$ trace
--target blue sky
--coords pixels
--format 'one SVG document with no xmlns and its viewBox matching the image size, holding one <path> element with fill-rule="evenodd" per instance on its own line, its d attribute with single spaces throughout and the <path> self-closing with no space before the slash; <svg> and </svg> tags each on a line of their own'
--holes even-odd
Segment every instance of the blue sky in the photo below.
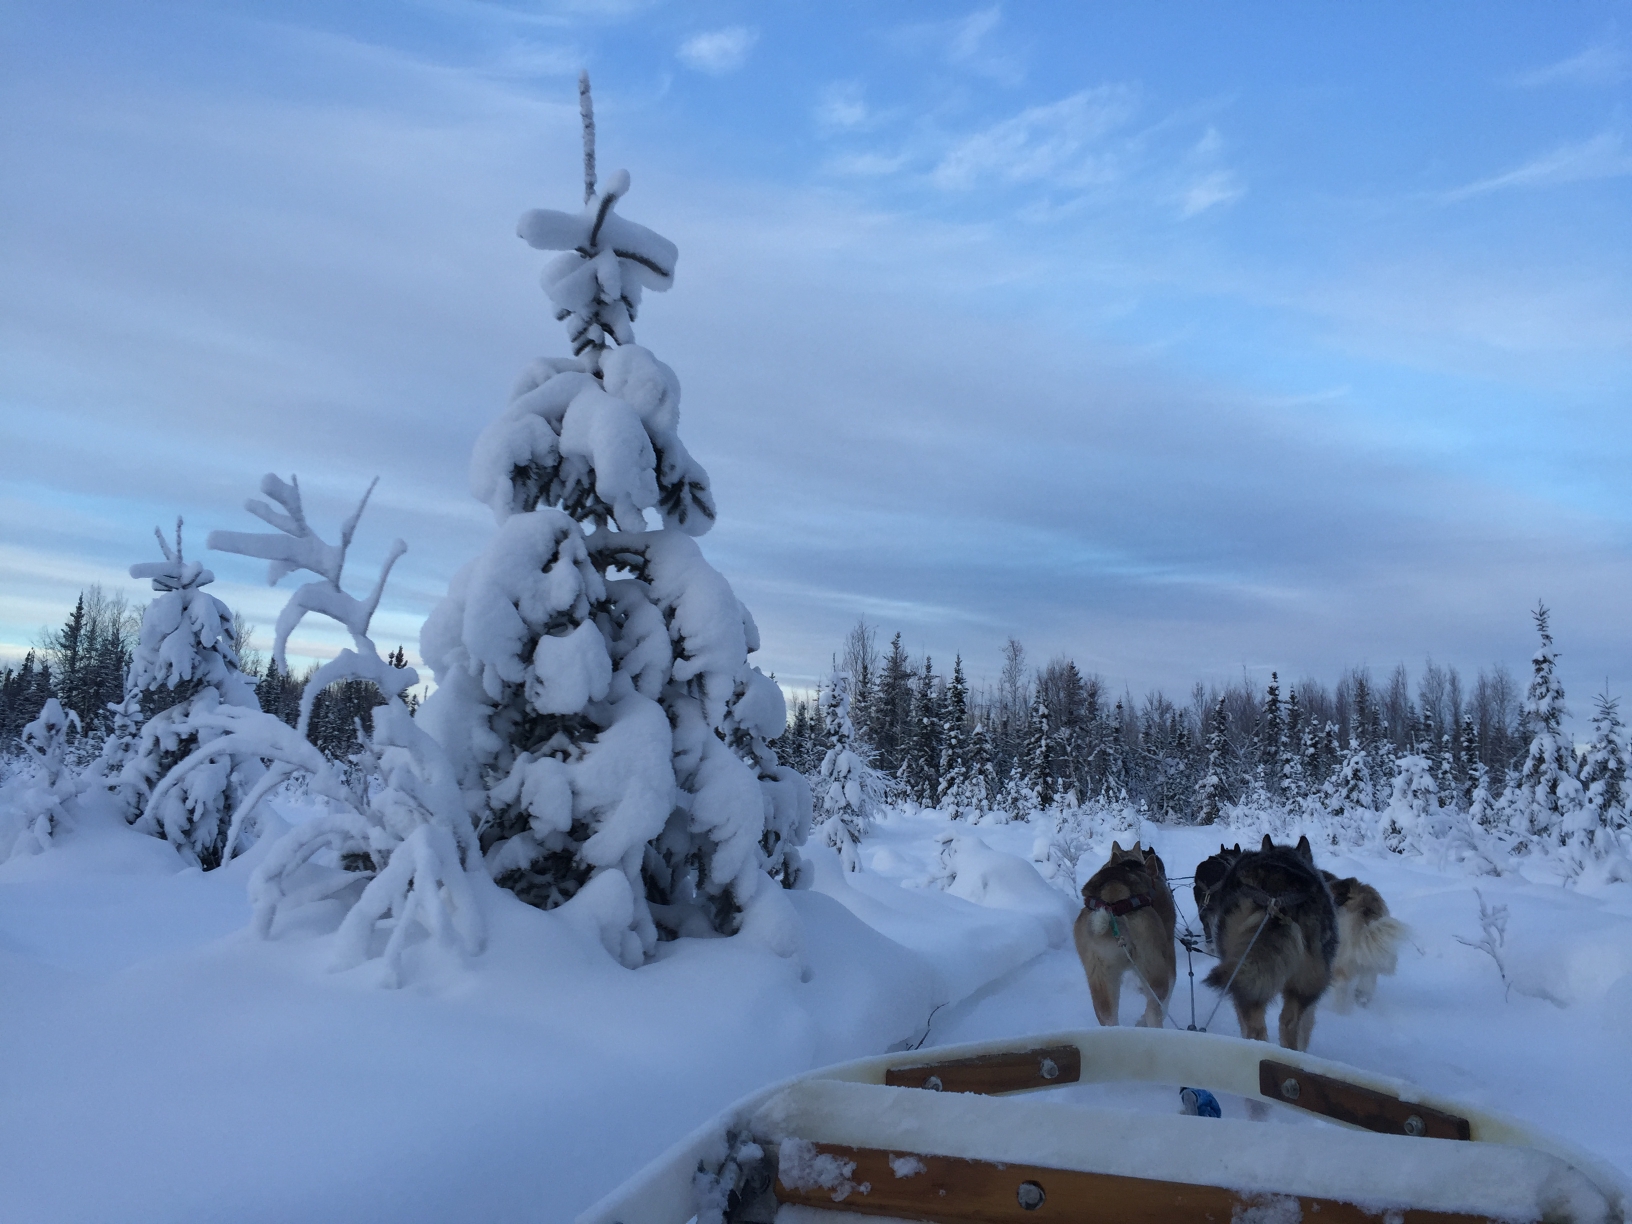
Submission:
<svg viewBox="0 0 1632 1224">
<path fill-rule="evenodd" d="M 1632 681 L 1626 610 L 1632 603 L 1632 223 L 1632 4 L 1007 5 L 531 3 L 436 1 L 419 4 L 7 4 L 0 56 L 0 649 L 15 654 L 91 580 L 139 593 L 122 571 L 152 553 L 151 526 L 185 514 L 192 534 L 252 524 L 240 507 L 263 471 L 298 472 L 318 518 L 333 522 L 374 474 L 382 481 L 355 545 L 359 584 L 395 535 L 410 543 L 376 623 L 382 644 L 404 642 L 491 525 L 464 483 L 469 446 L 527 360 L 564 348 L 536 283 L 541 259 L 513 236 L 523 208 L 577 203 L 575 73 L 594 75 L 603 170 L 627 166 L 635 183 L 623 211 L 680 244 L 676 289 L 646 302 L 638 333 L 683 379 L 683 433 L 714 479 L 722 520 L 703 546 L 760 620 L 765 668 L 808 684 L 858 614 L 943 662 L 960 649 L 976 676 L 992 676 L 1011 633 L 1040 661 L 1060 651 L 1136 692 L 1250 674 L 1333 678 L 1348 663 L 1527 664 L 1536 598 L 1552 604 L 1573 706 Z M 264 627 L 282 603 L 245 560 L 216 557 L 219 593 Z M 312 628 L 296 644 L 314 658 L 338 644 Z"/>
</svg>

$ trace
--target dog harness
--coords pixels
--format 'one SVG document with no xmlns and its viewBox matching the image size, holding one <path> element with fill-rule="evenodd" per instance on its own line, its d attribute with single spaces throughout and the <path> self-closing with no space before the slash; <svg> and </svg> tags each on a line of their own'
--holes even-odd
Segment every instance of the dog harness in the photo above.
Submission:
<svg viewBox="0 0 1632 1224">
<path fill-rule="evenodd" d="M 1086 907 L 1090 910 L 1103 910 L 1115 917 L 1121 917 L 1133 912 L 1153 905 L 1153 894 L 1146 893 L 1113 902 L 1106 902 L 1096 897 L 1085 898 Z"/>
</svg>

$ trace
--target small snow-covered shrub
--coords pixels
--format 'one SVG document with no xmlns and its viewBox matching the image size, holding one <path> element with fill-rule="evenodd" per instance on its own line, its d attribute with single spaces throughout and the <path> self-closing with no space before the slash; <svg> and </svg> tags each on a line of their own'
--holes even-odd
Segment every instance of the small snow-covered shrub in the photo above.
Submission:
<svg viewBox="0 0 1632 1224">
<path fill-rule="evenodd" d="M 330 802 L 330 812 L 294 827 L 270 847 L 250 879 L 257 930 L 269 937 L 280 915 L 309 902 L 338 898 L 347 906 L 336 940 L 334 968 L 347 969 L 379 955 L 388 984 L 400 981 L 402 954 L 417 930 L 467 955 L 481 951 L 485 930 L 474 892 L 487 876 L 453 771 L 439 745 L 414 720 L 401 695 L 419 680 L 415 669 L 383 660 L 367 632 L 391 569 L 407 547 L 399 540 L 392 544 L 371 594 L 359 600 L 341 588 L 343 564 L 369 493 L 342 526 L 338 545 L 327 544 L 307 523 L 297 479 L 286 483 L 269 473 L 260 488 L 277 506 L 251 499 L 248 510 L 277 529 L 275 533 L 213 532 L 210 547 L 268 560 L 270 583 L 301 569 L 319 577 L 295 590 L 278 620 L 273 665 L 284 668 L 288 636 L 308 611 L 326 615 L 348 629 L 353 645 L 316 670 L 303 691 L 296 727 L 257 709 L 217 709 L 200 717 L 219 737 L 175 769 L 175 775 L 207 766 L 213 755 L 243 754 L 267 761 L 272 767 L 235 812 L 225 840 L 229 855 L 255 805 L 293 774 L 303 775 L 310 792 Z M 324 686 L 350 680 L 370 680 L 384 696 L 348 777 L 306 737 L 314 703 Z"/>
<path fill-rule="evenodd" d="M 104 745 L 96 774 L 114 792 L 132 826 L 167 840 L 188 860 L 210 870 L 231 858 L 228 836 L 233 810 L 261 781 L 265 771 L 259 755 L 233 752 L 213 743 L 220 735 L 214 716 L 221 709 L 260 711 L 252 680 L 242 672 L 234 643 L 231 610 L 203 588 L 214 580 L 213 572 L 183 557 L 181 523 L 178 519 L 173 546 L 156 530 L 164 561 L 132 565 L 131 577 L 150 579 L 156 595 L 143 614 L 139 638 L 127 678 L 125 700 L 117 709 L 114 730 Z M 176 772 L 181 762 L 190 761 L 187 770 Z"/>
<path fill-rule="evenodd" d="M 823 691 L 822 705 L 828 748 L 818 772 L 823 793 L 816 829 L 822 842 L 837 851 L 847 871 L 858 871 L 861 866 L 857 846 L 870 829 L 880 793 L 875 772 L 867 766 L 855 749 L 856 735 L 850 712 L 850 677 L 843 672 L 833 674 Z"/>
<path fill-rule="evenodd" d="M 69 760 L 69 731 L 79 731 L 79 717 L 72 711 L 65 711 L 56 698 L 47 699 L 38 717 L 25 727 L 21 738 L 25 753 L 22 763 L 11 770 L 0 789 L 0 862 L 18 853 L 32 853 L 49 848 L 53 833 L 67 820 L 66 804 L 74 798 L 78 788 Z"/>
</svg>

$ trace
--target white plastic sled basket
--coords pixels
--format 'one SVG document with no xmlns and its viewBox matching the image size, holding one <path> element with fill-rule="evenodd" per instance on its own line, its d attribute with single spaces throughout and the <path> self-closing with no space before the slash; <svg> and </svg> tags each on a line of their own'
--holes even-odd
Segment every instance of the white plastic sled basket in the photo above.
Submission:
<svg viewBox="0 0 1632 1224">
<path fill-rule="evenodd" d="M 1117 1224 L 1193 1221 L 1197 1224 L 1529 1224 L 1626 1224 L 1628 1182 L 1608 1163 L 1505 1117 L 1342 1064 L 1235 1038 L 1169 1030 L 1106 1028 L 881 1056 L 832 1066 L 773 1085 L 733 1105 L 577 1218 L 581 1224 L 837 1224 L 848 1216 L 938 1222 Z M 1174 1113 L 1160 1112 L 1048 1097 L 1047 1090 L 1071 1084 L 1167 1085 Z M 1185 1116 L 1176 1111 L 1184 1085 L 1229 1095 L 1224 1117 Z"/>
</svg>

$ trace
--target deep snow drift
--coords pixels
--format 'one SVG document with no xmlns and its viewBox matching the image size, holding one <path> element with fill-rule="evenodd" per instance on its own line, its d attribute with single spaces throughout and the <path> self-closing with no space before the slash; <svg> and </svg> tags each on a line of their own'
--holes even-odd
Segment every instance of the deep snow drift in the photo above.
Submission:
<svg viewBox="0 0 1632 1224">
<path fill-rule="evenodd" d="M 260 849 L 210 874 L 186 868 L 166 843 L 87 819 L 46 852 L 0 866 L 0 1041 L 9 1053 L 0 1086 L 0 1202 L 8 1218 L 54 1220 L 567 1220 L 685 1132 L 745 1092 L 790 1073 L 924 1039 L 925 1046 L 1092 1024 L 1087 991 L 1067 934 L 1076 906 L 1032 867 L 1037 825 L 975 825 L 899 810 L 884 813 L 859 849 L 862 871 L 844 872 L 835 853 L 813 852 L 818 878 L 811 890 L 766 889 L 738 937 L 675 940 L 643 969 L 624 969 L 571 910 L 541 913 L 495 887 L 481 892 L 489 949 L 470 961 L 428 940 L 408 948 L 402 989 L 381 989 L 372 965 L 330 974 L 326 933 L 341 916 L 318 911 L 268 942 L 253 935 L 245 886 Z M 1632 1133 L 1622 1107 L 1632 1093 L 1632 886 L 1617 883 L 1592 893 L 1512 876 L 1475 880 L 1388 856 L 1323 862 L 1376 884 L 1415 933 L 1396 977 L 1384 978 L 1369 1010 L 1318 1013 L 1311 1050 L 1520 1116 L 1632 1169 Z M 1212 829 L 1145 827 L 1176 876 L 1218 844 Z M 1508 907 L 1503 980 L 1492 956 L 1457 941 L 1481 937 L 1477 884 L 1488 907 Z M 1172 1014 L 1189 1023 L 1183 952 Z M 1084 878 L 1108 847 L 1097 844 L 1078 864 Z M 1131 1024 L 1140 1003 L 1125 990 L 1122 1020 Z M 1170 1103 L 1132 1096 L 1126 1104 L 1166 1110 Z M 1227 1004 L 1212 1027 L 1235 1032 Z M 1197 985 L 1203 1019 L 1215 996 Z"/>
</svg>

